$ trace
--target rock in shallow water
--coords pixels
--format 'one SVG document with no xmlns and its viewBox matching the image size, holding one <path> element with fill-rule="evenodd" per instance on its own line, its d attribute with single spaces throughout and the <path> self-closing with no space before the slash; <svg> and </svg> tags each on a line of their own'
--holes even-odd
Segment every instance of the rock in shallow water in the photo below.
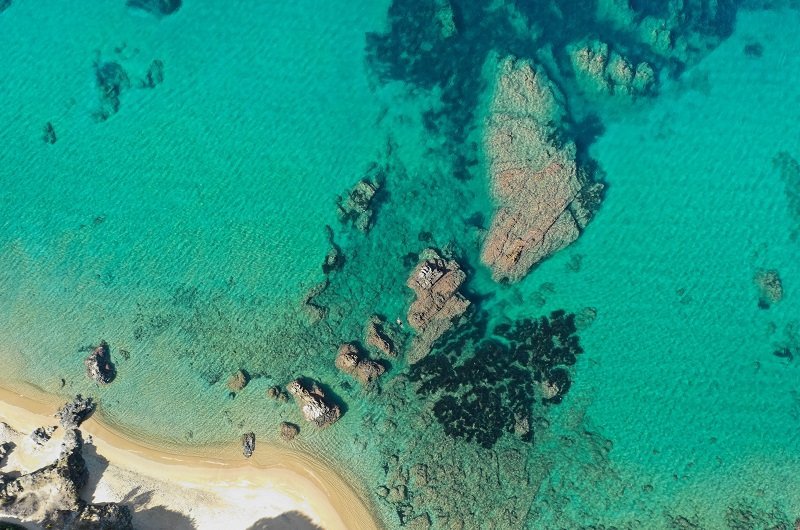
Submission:
<svg viewBox="0 0 800 530">
<path fill-rule="evenodd" d="M 301 380 L 297 379 L 287 385 L 287 390 L 294 398 L 300 408 L 305 420 L 315 425 L 319 428 L 325 428 L 336 422 L 341 416 L 341 409 L 336 405 L 326 401 L 324 392 L 315 384 L 310 384 L 308 389 Z"/>
<path fill-rule="evenodd" d="M 254 432 L 249 432 L 242 435 L 242 448 L 243 454 L 246 458 L 250 458 L 253 455 L 255 448 L 256 441 Z"/>
<path fill-rule="evenodd" d="M 588 172 L 578 166 L 576 146 L 559 126 L 566 117 L 564 98 L 542 70 L 526 62 L 507 59 L 500 66 L 490 113 L 485 131 L 485 143 L 493 194 L 499 205 L 488 232 L 481 255 L 482 261 L 491 268 L 496 280 L 518 281 L 537 263 L 573 242 L 589 221 L 602 196 L 602 185 L 592 182 Z"/>
<path fill-rule="evenodd" d="M 138 9 L 159 17 L 170 15 L 178 11 L 182 5 L 182 0 L 127 0 L 126 5 L 130 8 Z"/>
<path fill-rule="evenodd" d="M 341 371 L 355 378 L 363 385 L 368 385 L 374 382 L 385 372 L 385 368 L 380 364 L 370 359 L 364 358 L 358 347 L 352 343 L 345 343 L 340 346 L 335 362 L 335 366 Z"/>
<path fill-rule="evenodd" d="M 292 440 L 299 434 L 300 430 L 298 426 L 292 423 L 286 422 L 281 422 L 280 427 L 280 433 L 283 440 L 288 441 Z"/>
<path fill-rule="evenodd" d="M 778 270 L 770 269 L 772 270 L 760 270 L 755 273 L 753 280 L 759 291 L 759 307 L 766 309 L 772 305 L 781 301 L 783 297 L 783 286 Z"/>
<path fill-rule="evenodd" d="M 116 370 L 114 365 L 111 361 L 110 347 L 106 341 L 101 341 L 100 345 L 95 348 L 89 356 L 85 359 L 84 363 L 89 377 L 98 383 L 103 385 L 108 384 L 113 381 L 116 376 Z"/>
<path fill-rule="evenodd" d="M 95 404 L 91 398 L 83 398 L 79 393 L 73 400 L 64 404 L 60 410 L 56 413 L 55 417 L 59 419 L 61 426 L 65 429 L 77 429 L 83 421 L 91 415 L 95 408 Z"/>
</svg>

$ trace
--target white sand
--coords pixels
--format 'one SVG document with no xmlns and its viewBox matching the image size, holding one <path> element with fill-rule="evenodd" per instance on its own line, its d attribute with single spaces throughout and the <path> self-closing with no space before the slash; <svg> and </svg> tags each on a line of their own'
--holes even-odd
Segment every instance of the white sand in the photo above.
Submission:
<svg viewBox="0 0 800 530">
<path fill-rule="evenodd" d="M 366 504 L 342 478 L 309 455 L 301 452 L 259 443 L 253 457 L 246 461 L 235 446 L 215 449 L 213 455 L 186 456 L 174 454 L 127 439 L 107 428 L 100 419 L 93 417 L 80 426 L 85 438 L 92 437 L 92 442 L 83 449 L 91 477 L 83 498 L 93 502 L 121 501 L 135 506 L 134 525 L 141 530 L 227 529 L 278 528 L 292 518 L 297 522 L 305 521 L 327 530 L 357 530 L 378 528 Z M 44 449 L 35 449 L 26 436 L 38 426 L 58 424 L 52 415 L 61 404 L 57 399 L 26 388 L 22 392 L 0 388 L 0 420 L 22 434 L 3 470 L 17 469 L 28 472 L 53 461 L 60 444 L 60 428 Z M 264 519 L 280 518 L 269 526 Z"/>
</svg>

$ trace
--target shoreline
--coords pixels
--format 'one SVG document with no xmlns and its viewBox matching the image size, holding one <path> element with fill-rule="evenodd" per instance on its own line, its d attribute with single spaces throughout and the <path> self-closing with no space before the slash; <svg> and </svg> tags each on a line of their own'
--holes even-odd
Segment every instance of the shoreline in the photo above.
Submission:
<svg viewBox="0 0 800 530">
<path fill-rule="evenodd" d="M 373 530 L 379 528 L 368 504 L 342 476 L 315 457 L 305 452 L 262 442 L 258 443 L 256 453 L 249 459 L 245 459 L 238 444 L 215 446 L 186 446 L 186 453 L 177 448 L 160 447 L 145 440 L 136 440 L 104 424 L 101 413 L 97 411 L 79 427 L 87 439 L 89 435 L 98 455 L 107 461 L 109 468 L 97 479 L 100 487 L 95 492 L 107 490 L 106 496 L 113 496 L 105 475 L 110 470 L 117 476 L 126 476 L 133 486 L 148 480 L 163 486 L 165 501 L 186 489 L 187 495 L 200 494 L 214 496 L 214 503 L 198 511 L 196 505 L 188 504 L 188 509 L 197 529 L 215 528 L 222 520 L 233 530 L 240 527 L 244 530 L 260 518 L 253 512 L 246 514 L 248 505 L 236 506 L 236 500 L 261 507 L 261 518 L 276 517 L 283 513 L 298 512 L 326 530 Z M 0 385 L 0 421 L 23 433 L 29 433 L 38 426 L 58 424 L 53 415 L 63 403 L 63 399 L 28 384 L 18 383 L 13 386 L 4 380 Z M 163 502 L 162 507 L 170 508 L 169 503 Z M 114 500 L 101 497 L 100 501 Z"/>
</svg>

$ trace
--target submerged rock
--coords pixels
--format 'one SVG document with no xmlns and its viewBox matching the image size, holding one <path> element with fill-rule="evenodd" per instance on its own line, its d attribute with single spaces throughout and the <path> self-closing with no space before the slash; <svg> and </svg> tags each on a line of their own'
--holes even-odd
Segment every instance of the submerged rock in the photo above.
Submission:
<svg viewBox="0 0 800 530">
<path fill-rule="evenodd" d="M 386 333 L 384 329 L 385 323 L 379 316 L 373 315 L 370 319 L 366 329 L 366 343 L 389 357 L 397 357 L 397 352 L 393 342 Z"/>
<path fill-rule="evenodd" d="M 12 0 L 0 0 L 0 13 L 1 13 L 10 7 L 12 3 Z"/>
<path fill-rule="evenodd" d="M 781 279 L 778 271 L 773 269 L 768 270 L 758 270 L 755 274 L 753 280 L 758 289 L 759 295 L 759 306 L 763 309 L 767 309 L 773 304 L 780 302 L 783 297 L 783 288 Z"/>
<path fill-rule="evenodd" d="M 240 369 L 237 372 L 230 376 L 227 382 L 227 387 L 233 392 L 238 392 L 244 389 L 247 385 L 249 381 L 249 376 L 245 371 Z"/>
<path fill-rule="evenodd" d="M 648 62 L 641 62 L 634 65 L 626 58 L 609 48 L 608 44 L 597 40 L 579 42 L 568 46 L 567 50 L 577 77 L 584 85 L 593 91 L 611 94 L 638 95 L 645 94 L 651 91 L 655 82 L 655 72 Z"/>
<path fill-rule="evenodd" d="M 341 409 L 335 404 L 329 403 L 326 401 L 324 392 L 315 384 L 311 384 L 310 388 L 306 387 L 301 380 L 297 379 L 287 385 L 288 392 L 294 397 L 296 402 L 301 409 L 304 419 L 321 429 L 329 426 L 336 422 L 341 416 Z"/>
<path fill-rule="evenodd" d="M 131 8 L 142 10 L 158 17 L 161 17 L 172 14 L 179 10 L 182 5 L 182 0 L 127 0 L 126 5 Z"/>
<path fill-rule="evenodd" d="M 56 133 L 53 125 L 51 122 L 47 122 L 43 128 L 42 138 L 44 142 L 51 145 L 56 143 L 57 139 Z"/>
<path fill-rule="evenodd" d="M 363 385 L 367 385 L 371 384 L 375 381 L 385 372 L 385 368 L 380 364 L 370 359 L 364 358 L 358 347 L 352 343 L 345 343 L 340 346 L 335 362 L 335 366 L 341 371 L 355 378 Z"/>
<path fill-rule="evenodd" d="M 100 345 L 95 348 L 89 356 L 85 359 L 84 363 L 86 367 L 87 375 L 96 382 L 103 385 L 111 383 L 116 376 L 116 370 L 114 365 L 111 361 L 110 348 L 106 341 L 101 341 Z"/>
<path fill-rule="evenodd" d="M 95 408 L 95 404 L 91 398 L 83 398 L 79 393 L 72 401 L 65 403 L 59 411 L 54 416 L 59 419 L 61 426 L 65 429 L 77 429 L 83 421 L 91 415 Z"/>
<path fill-rule="evenodd" d="M 587 172 L 578 166 L 576 147 L 557 126 L 566 118 L 564 98 L 542 70 L 527 62 L 507 59 L 500 66 L 490 113 L 485 130 L 485 143 L 493 195 L 499 204 L 486 237 L 481 256 L 483 262 L 490 267 L 496 280 L 518 281 L 537 263 L 573 242 L 589 221 L 602 196 L 602 184 L 592 182 Z"/>
<path fill-rule="evenodd" d="M 249 432 L 242 435 L 242 448 L 243 454 L 246 458 L 250 458 L 253 454 L 255 449 L 256 440 L 254 432 Z"/>
<path fill-rule="evenodd" d="M 281 422 L 280 427 L 280 434 L 283 440 L 288 441 L 292 440 L 299 434 L 300 430 L 298 426 L 292 423 L 288 422 Z"/>
<path fill-rule="evenodd" d="M 150 64 L 143 80 L 139 84 L 140 88 L 154 88 L 162 83 L 164 79 L 164 62 L 155 58 Z"/>
<path fill-rule="evenodd" d="M 278 386 L 271 386 L 267 391 L 267 397 L 274 400 L 284 402 L 288 400 L 288 396 L 284 390 Z"/>
<path fill-rule="evenodd" d="M 374 216 L 376 212 L 376 197 L 381 187 L 383 169 L 378 164 L 373 164 L 369 169 L 366 177 L 361 180 L 346 194 L 337 198 L 337 211 L 340 221 L 344 223 L 350 223 L 362 232 L 368 232 L 374 223 Z"/>
<path fill-rule="evenodd" d="M 441 337 L 466 310 L 471 303 L 457 291 L 465 280 L 466 275 L 455 260 L 444 260 L 435 250 L 427 249 L 421 253 L 419 262 L 407 280 L 407 286 L 414 291 L 416 298 L 409 308 L 407 319 L 412 328 L 417 332 L 408 355 L 408 362 L 412 364 L 427 355 L 434 341 Z"/>
<path fill-rule="evenodd" d="M 99 107 L 94 114 L 94 118 L 98 121 L 104 121 L 119 111 L 120 105 L 120 97 L 123 91 L 131 87 L 130 79 L 126 71 L 119 63 L 112 61 L 102 62 L 98 59 L 95 63 L 95 78 L 99 96 Z"/>
</svg>

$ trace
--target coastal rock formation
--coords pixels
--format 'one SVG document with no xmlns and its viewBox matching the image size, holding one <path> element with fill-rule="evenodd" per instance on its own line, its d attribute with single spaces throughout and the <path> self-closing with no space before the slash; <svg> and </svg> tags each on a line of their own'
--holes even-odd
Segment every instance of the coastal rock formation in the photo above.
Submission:
<svg viewBox="0 0 800 530">
<path fill-rule="evenodd" d="M 142 10 L 155 16 L 160 17 L 172 14 L 179 10 L 182 5 L 182 0 L 127 0 L 126 5 L 131 8 Z"/>
<path fill-rule="evenodd" d="M 98 383 L 103 385 L 111 383 L 116 375 L 116 371 L 115 367 L 111 361 L 110 349 L 107 341 L 101 341 L 100 345 L 95 348 L 89 356 L 85 359 L 84 363 L 89 377 Z"/>
<path fill-rule="evenodd" d="M 87 484 L 88 472 L 82 453 L 83 442 L 80 431 L 76 429 L 68 429 L 65 433 L 59 453 L 55 462 L 27 474 L 4 475 L 0 472 L 0 511 L 5 515 L 25 521 L 35 522 L 44 527 L 65 530 L 133 530 L 130 510 L 124 506 L 113 503 L 89 504 L 80 498 L 79 491 Z"/>
<path fill-rule="evenodd" d="M 507 59 L 500 66 L 491 108 L 485 131 L 485 144 L 493 194 L 498 204 L 482 250 L 481 260 L 492 269 L 494 279 L 516 281 L 525 276 L 532 266 L 573 242 L 589 221 L 601 198 L 603 185 L 592 182 L 587 172 L 578 166 L 575 143 L 563 137 L 566 133 L 558 127 L 566 117 L 563 97 L 541 69 L 527 62 Z"/>
<path fill-rule="evenodd" d="M 281 422 L 280 427 L 280 434 L 283 440 L 288 441 L 292 440 L 299 434 L 300 430 L 298 426 L 292 423 L 288 422 Z"/>
<path fill-rule="evenodd" d="M 365 337 L 367 344 L 373 347 L 387 356 L 392 357 L 397 357 L 397 352 L 393 342 L 384 330 L 385 322 L 378 315 L 373 315 L 367 325 Z"/>
<path fill-rule="evenodd" d="M 376 197 L 382 185 L 382 168 L 374 163 L 369 169 L 366 176 L 344 195 L 337 198 L 337 212 L 341 223 L 349 223 L 362 232 L 368 232 L 374 223 L 377 203 Z"/>
<path fill-rule="evenodd" d="M 466 311 L 470 303 L 457 291 L 466 279 L 466 275 L 455 260 L 445 260 L 435 250 L 427 249 L 420 254 L 420 260 L 409 277 L 406 285 L 415 292 L 416 298 L 409 308 L 407 319 L 412 328 L 417 332 L 408 355 L 408 363 L 414 363 L 427 355 L 433 342 L 444 334 L 452 326 L 454 321 Z"/>
<path fill-rule="evenodd" d="M 357 346 L 352 343 L 345 343 L 340 346 L 335 362 L 335 366 L 341 371 L 355 378 L 363 385 L 370 385 L 380 377 L 385 372 L 385 368 L 380 364 L 372 360 L 363 357 Z"/>
<path fill-rule="evenodd" d="M 11 452 L 12 448 L 11 444 L 7 442 L 2 442 L 4 443 L 0 443 L 0 464 L 1 466 L 3 462 L 7 455 Z"/>
<path fill-rule="evenodd" d="M 95 404 L 91 398 L 83 398 L 79 393 L 72 401 L 65 403 L 59 411 L 55 415 L 59 420 L 62 427 L 67 430 L 77 429 L 83 421 L 91 415 L 95 408 Z"/>
<path fill-rule="evenodd" d="M 256 441 L 254 432 L 249 432 L 242 435 L 242 448 L 243 454 L 246 458 L 250 458 L 254 453 Z"/>
<path fill-rule="evenodd" d="M 296 379 L 287 385 L 288 392 L 294 397 L 296 402 L 300 408 L 305 420 L 315 425 L 320 429 L 328 427 L 337 421 L 341 416 L 341 410 L 336 404 L 328 403 L 325 398 L 325 394 L 316 384 L 312 384 L 307 388 L 300 379 Z"/>
<path fill-rule="evenodd" d="M 244 389 L 247 385 L 249 381 L 249 376 L 245 371 L 240 369 L 237 372 L 230 376 L 227 382 L 227 387 L 233 392 L 238 392 Z"/>
<path fill-rule="evenodd" d="M 31 441 L 37 446 L 44 446 L 51 438 L 53 434 L 57 428 L 56 426 L 50 426 L 48 427 L 39 427 L 34 430 L 30 435 Z"/>
<path fill-rule="evenodd" d="M 655 72 L 648 62 L 641 62 L 635 65 L 618 53 L 610 49 L 607 43 L 596 40 L 592 40 L 572 44 L 567 49 L 575 73 L 582 85 L 592 91 L 609 94 L 639 95 L 648 93 L 652 88 L 655 82 Z"/>
</svg>

